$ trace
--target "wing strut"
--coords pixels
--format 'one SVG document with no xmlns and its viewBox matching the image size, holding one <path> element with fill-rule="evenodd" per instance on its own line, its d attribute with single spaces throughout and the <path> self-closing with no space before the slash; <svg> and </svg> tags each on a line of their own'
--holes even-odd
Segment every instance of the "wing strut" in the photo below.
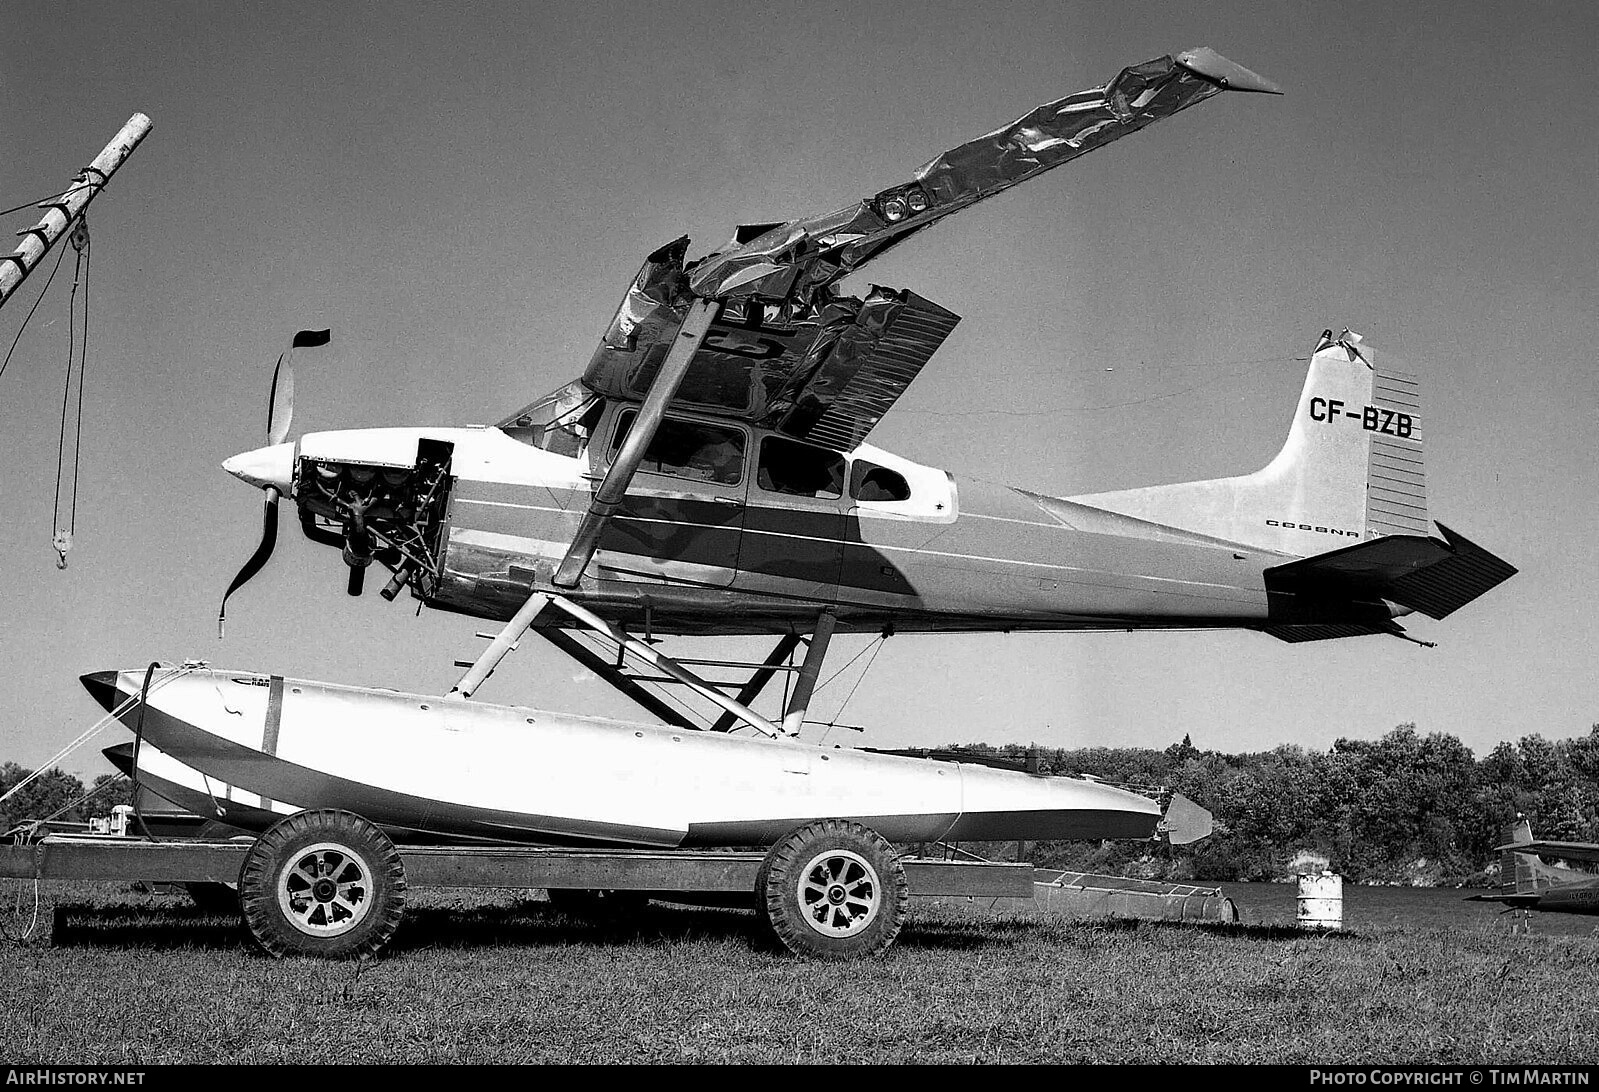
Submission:
<svg viewBox="0 0 1599 1092">
<path fill-rule="evenodd" d="M 555 586 L 571 589 L 577 586 L 598 545 L 599 537 L 609 519 L 617 509 L 663 418 L 666 407 L 675 394 L 695 354 L 699 349 L 722 306 L 717 300 L 695 298 L 668 353 L 641 406 L 634 423 L 615 460 L 595 493 L 569 548 L 553 577 Z"/>
<path fill-rule="evenodd" d="M 491 674 L 505 656 L 516 648 L 522 636 L 553 598 L 548 592 L 534 592 L 512 618 L 493 639 L 489 647 L 472 662 L 457 661 L 455 665 L 469 668 L 452 688 L 447 697 L 468 699 Z"/>
<path fill-rule="evenodd" d="M 836 621 L 836 616 L 832 610 L 824 610 L 818 616 L 817 623 L 791 697 L 782 722 L 782 730 L 789 735 L 798 734 L 809 705 Z"/>
<path fill-rule="evenodd" d="M 755 700 L 778 671 L 793 669 L 780 667 L 802 640 L 799 634 L 791 633 L 782 637 L 763 663 L 750 677 L 735 699 L 738 703 L 747 706 Z M 711 727 L 710 731 L 725 732 L 730 730 L 738 720 L 732 712 L 725 712 Z"/>
</svg>

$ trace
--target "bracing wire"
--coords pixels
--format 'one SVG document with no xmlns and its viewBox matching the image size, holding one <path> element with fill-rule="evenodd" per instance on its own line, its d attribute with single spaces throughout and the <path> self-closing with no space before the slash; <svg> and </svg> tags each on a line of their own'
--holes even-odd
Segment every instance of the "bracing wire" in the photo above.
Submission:
<svg viewBox="0 0 1599 1092">
<path fill-rule="evenodd" d="M 57 194 L 53 194 L 0 211 L 0 216 L 8 215 L 28 209 L 38 207 L 47 201 L 59 201 L 77 192 L 106 185 L 103 181 L 90 181 L 71 187 Z"/>
<path fill-rule="evenodd" d="M 86 223 L 80 220 L 71 242 L 76 252 L 74 280 L 69 301 L 69 341 L 60 426 L 54 504 L 52 515 L 53 544 L 58 556 L 58 568 L 66 568 L 66 552 L 71 548 L 75 527 L 76 506 L 81 464 L 81 431 L 83 412 L 83 386 L 86 369 L 88 325 L 88 273 L 91 255 Z M 68 418 L 74 384 L 75 368 L 77 395 L 76 415 L 72 441 L 70 497 L 66 520 L 62 516 L 63 502 L 62 483 L 67 455 Z M 80 283 L 84 287 L 83 332 L 81 343 L 77 332 L 77 300 Z"/>
<path fill-rule="evenodd" d="M 81 438 L 83 415 L 83 400 L 86 371 L 90 308 L 90 278 L 92 266 L 92 241 L 85 236 L 83 255 L 83 285 L 84 289 L 83 326 L 79 360 L 77 402 L 74 443 L 74 469 L 71 500 L 70 529 L 75 532 L 75 517 L 80 476 L 79 471 L 81 455 Z"/>
<path fill-rule="evenodd" d="M 30 321 L 49 288 L 64 258 L 65 250 L 63 249 L 58 252 L 57 260 L 37 298 L 25 317 L 12 344 L 3 361 L 0 361 L 0 377 L 3 375 L 18 344 Z"/>
</svg>

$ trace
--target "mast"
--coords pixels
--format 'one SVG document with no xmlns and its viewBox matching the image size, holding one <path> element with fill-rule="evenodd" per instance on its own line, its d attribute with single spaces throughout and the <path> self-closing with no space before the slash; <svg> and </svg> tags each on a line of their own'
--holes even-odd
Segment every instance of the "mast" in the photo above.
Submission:
<svg viewBox="0 0 1599 1092">
<path fill-rule="evenodd" d="M 152 126 L 151 118 L 142 113 L 135 113 L 92 162 L 77 173 L 62 194 L 39 203 L 45 213 L 37 225 L 18 233 L 25 238 L 14 253 L 0 258 L 0 307 L 4 303 L 73 222 L 81 216 L 91 201 L 147 134 Z"/>
</svg>

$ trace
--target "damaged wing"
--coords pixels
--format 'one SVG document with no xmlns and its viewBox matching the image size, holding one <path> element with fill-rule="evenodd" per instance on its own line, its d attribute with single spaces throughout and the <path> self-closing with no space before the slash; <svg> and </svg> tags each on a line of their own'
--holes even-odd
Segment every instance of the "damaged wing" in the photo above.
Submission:
<svg viewBox="0 0 1599 1092">
<path fill-rule="evenodd" d="M 595 393 L 641 400 L 658 372 L 694 298 L 717 301 L 720 312 L 692 361 L 673 402 L 776 429 L 797 438 L 849 449 L 860 443 L 953 330 L 959 316 L 909 291 L 874 286 L 863 300 L 837 293 L 836 283 L 900 241 L 960 210 L 1228 89 L 1277 93 L 1276 86 L 1205 47 L 1126 68 L 1106 85 L 1044 104 L 1017 121 L 937 156 L 902 182 L 833 213 L 781 223 L 742 226 L 724 248 L 688 262 L 688 238 L 680 238 L 651 254 L 635 277 L 582 378 Z"/>
</svg>

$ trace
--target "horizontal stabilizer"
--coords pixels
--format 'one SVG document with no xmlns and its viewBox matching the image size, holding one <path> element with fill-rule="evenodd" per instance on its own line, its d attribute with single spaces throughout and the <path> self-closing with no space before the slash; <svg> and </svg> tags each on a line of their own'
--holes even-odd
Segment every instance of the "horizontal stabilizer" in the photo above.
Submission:
<svg viewBox="0 0 1599 1092">
<path fill-rule="evenodd" d="M 1428 536 L 1391 535 L 1265 570 L 1268 590 L 1313 599 L 1333 597 L 1373 601 L 1386 599 L 1440 620 L 1515 574 L 1518 569 L 1441 524 L 1442 540 Z"/>
<path fill-rule="evenodd" d="M 1405 630 L 1392 620 L 1384 622 L 1305 623 L 1301 624 L 1290 623 L 1264 626 L 1262 631 L 1284 642 L 1296 643 L 1385 634 L 1403 637 Z"/>
<path fill-rule="evenodd" d="M 1527 843 L 1515 843 L 1498 847 L 1499 852 L 1509 851 L 1519 853 L 1524 853 L 1570 861 L 1599 862 L 1599 843 L 1588 843 L 1541 841 L 1535 841 Z"/>
</svg>

